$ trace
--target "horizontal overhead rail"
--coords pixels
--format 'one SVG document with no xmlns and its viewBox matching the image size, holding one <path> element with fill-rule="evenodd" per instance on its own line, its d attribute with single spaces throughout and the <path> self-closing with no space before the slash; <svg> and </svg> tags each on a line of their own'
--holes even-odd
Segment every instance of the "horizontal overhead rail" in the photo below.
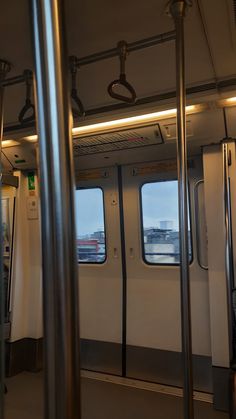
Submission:
<svg viewBox="0 0 236 419">
<path fill-rule="evenodd" d="M 1 82 L 1 86 L 5 87 L 10 86 L 17 85 L 15 84 L 20 84 L 25 82 L 25 76 L 22 74 L 17 76 L 9 78 L 8 78 L 4 80 Z"/>
<path fill-rule="evenodd" d="M 209 92 L 226 88 L 236 88 L 236 78 L 231 78 L 231 79 L 214 82 L 192 86 L 186 89 L 186 96 L 196 94 L 203 92 Z M 135 107 L 147 104 L 151 104 L 157 102 L 159 102 L 170 99 L 174 99 L 176 96 L 176 91 L 175 90 L 164 93 L 150 96 L 143 97 L 137 100 L 135 104 Z M 107 105 L 100 107 L 93 108 L 86 110 L 86 116 L 91 116 L 103 113 L 107 113 L 119 110 L 123 110 L 129 107 L 130 109 L 130 105 L 123 103 L 115 103 L 117 104 Z M 4 133 L 8 133 L 22 130 L 24 128 L 34 128 L 36 124 L 31 122 L 24 125 L 24 127 L 20 124 L 15 124 L 9 125 L 4 127 Z"/>
<path fill-rule="evenodd" d="M 164 33 L 155 36 L 136 41 L 131 43 L 127 43 L 127 51 L 128 53 L 155 46 L 163 43 L 175 40 L 175 31 L 172 31 Z M 77 65 L 80 66 L 91 64 L 99 61 L 115 57 L 119 55 L 119 50 L 116 46 L 115 48 L 103 51 L 87 56 L 78 59 Z"/>
<path fill-rule="evenodd" d="M 146 48 L 152 47 L 163 43 L 175 40 L 175 31 L 172 31 L 160 34 L 147 38 L 136 41 L 131 43 L 127 43 L 127 51 L 128 53 Z M 77 59 L 77 65 L 80 66 L 87 65 L 99 61 L 110 58 L 115 57 L 119 55 L 119 51 L 117 47 L 103 51 L 87 56 Z M 25 78 L 24 74 L 22 74 L 17 76 L 6 79 L 1 82 L 0 83 L 3 87 L 12 86 L 18 84 L 25 83 Z"/>
</svg>

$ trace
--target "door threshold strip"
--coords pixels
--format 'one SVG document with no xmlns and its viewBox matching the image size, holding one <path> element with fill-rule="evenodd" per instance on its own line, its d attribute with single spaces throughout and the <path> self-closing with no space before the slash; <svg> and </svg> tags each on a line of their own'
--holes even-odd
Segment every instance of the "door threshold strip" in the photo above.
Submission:
<svg viewBox="0 0 236 419">
<path fill-rule="evenodd" d="M 160 393 L 176 397 L 183 397 L 183 390 L 180 388 L 167 385 L 160 384 L 143 381 L 134 379 L 121 377 L 108 374 L 101 373 L 85 370 L 81 370 L 81 377 L 90 379 L 119 385 L 144 390 Z M 213 404 L 213 395 L 209 393 L 194 391 L 194 400 L 207 403 Z"/>
</svg>

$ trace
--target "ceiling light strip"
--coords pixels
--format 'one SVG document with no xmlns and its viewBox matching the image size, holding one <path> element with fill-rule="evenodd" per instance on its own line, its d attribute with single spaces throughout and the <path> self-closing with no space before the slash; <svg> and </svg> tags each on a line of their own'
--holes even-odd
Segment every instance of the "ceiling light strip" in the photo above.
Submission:
<svg viewBox="0 0 236 419">
<path fill-rule="evenodd" d="M 146 114 L 109 121 L 83 126 L 73 128 L 72 131 L 73 136 L 84 136 L 96 133 L 104 132 L 120 128 L 126 128 L 132 126 L 154 122 L 161 119 L 176 116 L 177 111 L 175 107 L 174 109 L 165 110 Z M 197 110 L 197 106 L 192 105 L 186 107 L 186 113 L 191 113 Z M 34 142 L 37 141 L 38 137 L 37 135 L 34 135 L 25 137 L 26 140 Z"/>
</svg>

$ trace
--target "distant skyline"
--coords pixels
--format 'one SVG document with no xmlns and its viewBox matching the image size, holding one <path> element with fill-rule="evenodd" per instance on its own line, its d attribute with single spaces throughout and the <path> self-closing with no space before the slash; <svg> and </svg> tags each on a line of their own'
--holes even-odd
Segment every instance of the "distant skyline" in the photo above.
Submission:
<svg viewBox="0 0 236 419">
<path fill-rule="evenodd" d="M 160 221 L 171 221 L 173 224 L 173 229 L 178 231 L 179 227 L 178 216 L 178 181 L 163 181 L 144 184 L 141 190 L 142 200 L 142 204 L 143 222 L 144 228 L 160 228 Z M 80 189 L 76 191 L 75 207 L 76 211 L 76 232 L 77 238 L 80 236 L 88 235 L 100 230 L 104 230 L 103 194 L 101 188 L 92 188 L 90 189 Z"/>
<path fill-rule="evenodd" d="M 103 194 L 101 189 L 97 188 L 93 188 L 89 189 L 80 189 L 76 191 L 75 199 L 76 221 L 76 235 L 78 239 L 79 235 L 83 236 L 87 234 L 91 234 L 96 231 L 100 230 L 104 230 L 104 224 L 103 201 Z"/>
<path fill-rule="evenodd" d="M 164 181 L 162 182 L 158 182 L 148 183 L 143 185 L 141 194 L 142 196 L 142 206 L 143 220 L 144 228 L 148 228 L 152 227 L 157 228 L 159 227 L 161 221 L 172 221 L 174 230 L 179 230 L 178 213 L 178 181 Z"/>
</svg>

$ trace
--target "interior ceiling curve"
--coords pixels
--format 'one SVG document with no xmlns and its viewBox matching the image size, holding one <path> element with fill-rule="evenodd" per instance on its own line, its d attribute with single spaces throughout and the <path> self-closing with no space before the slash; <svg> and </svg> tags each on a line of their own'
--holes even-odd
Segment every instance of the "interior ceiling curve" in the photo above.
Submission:
<svg viewBox="0 0 236 419">
<path fill-rule="evenodd" d="M 65 0 L 66 11 L 68 54 L 81 57 L 115 47 L 118 41 L 123 40 L 131 42 L 173 30 L 173 21 L 166 13 L 166 0 L 148 0 L 141 2 L 121 0 L 117 2 L 109 0 L 96 1 L 92 0 Z M 236 75 L 236 50 L 234 40 L 233 10 L 231 0 L 222 2 L 194 0 L 193 6 L 189 11 L 186 18 L 186 81 L 188 86 L 200 84 L 210 81 L 232 78 Z M 134 52 L 127 57 L 127 79 L 134 87 L 139 98 L 167 92 L 175 89 L 175 65 L 174 42 L 172 41 L 150 48 Z M 25 68 L 33 69 L 33 61 L 29 4 L 29 0 L 10 0 L 1 4 L 0 25 L 0 43 L 1 57 L 10 61 L 13 65 L 10 76 L 21 74 Z M 109 105 L 117 102 L 107 94 L 107 85 L 119 75 L 119 61 L 117 57 L 81 67 L 78 74 L 78 85 L 79 95 L 86 110 Z M 24 85 L 6 87 L 5 112 L 5 124 L 11 124 L 17 121 L 19 111 L 23 105 L 24 101 L 25 89 Z"/>
</svg>

